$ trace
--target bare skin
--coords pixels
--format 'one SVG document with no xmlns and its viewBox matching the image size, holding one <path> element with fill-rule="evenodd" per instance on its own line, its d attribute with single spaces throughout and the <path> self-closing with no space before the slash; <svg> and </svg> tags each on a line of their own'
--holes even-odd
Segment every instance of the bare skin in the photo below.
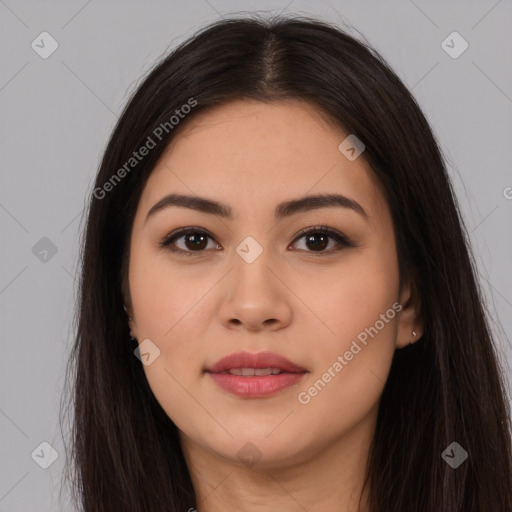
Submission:
<svg viewBox="0 0 512 512">
<path fill-rule="evenodd" d="M 297 101 L 266 104 L 253 101 L 235 101 L 195 117 L 171 143 L 148 180 L 139 202 L 132 233 L 129 272 L 130 296 L 126 297 L 132 335 L 140 342 L 149 338 L 160 350 L 160 356 L 143 368 L 155 397 L 179 429 L 183 450 L 195 486 L 198 512 L 231 510 L 258 511 L 367 511 L 367 487 L 358 510 L 369 447 L 374 433 L 378 406 L 395 350 L 422 337 L 423 323 L 408 285 L 399 291 L 398 263 L 391 214 L 379 185 L 363 156 L 350 161 L 337 148 L 348 134 L 326 122 L 311 105 Z M 274 351 L 307 370 L 301 382 L 264 398 L 240 397 L 220 388 L 204 370 L 225 355 L 244 350 L 252 353 Z M 276 220 L 273 212 L 279 203 L 317 194 L 341 194 L 360 204 L 365 214 L 348 207 L 330 206 L 300 211 Z M 232 219 L 171 205 L 147 216 L 152 206 L 170 193 L 204 197 L 231 207 Z M 208 232 L 203 245 L 181 234 L 172 244 L 181 254 L 158 245 L 170 233 L 185 226 Z M 342 245 L 319 228 L 313 243 L 299 231 L 323 225 L 347 237 L 351 245 Z M 264 251 L 250 263 L 235 250 L 249 236 Z M 364 345 L 357 338 L 365 329 L 384 324 Z M 355 339 L 361 351 L 345 358 Z M 308 391 L 320 378 L 324 383 L 316 393 Z M 333 369 L 340 355 L 345 362 L 340 372 Z M 390 318 L 394 303 L 402 309 Z"/>
</svg>

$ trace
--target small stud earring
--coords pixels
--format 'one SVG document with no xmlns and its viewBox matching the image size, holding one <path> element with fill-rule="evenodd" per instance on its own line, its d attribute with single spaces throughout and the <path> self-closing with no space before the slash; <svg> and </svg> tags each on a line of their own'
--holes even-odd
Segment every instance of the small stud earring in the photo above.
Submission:
<svg viewBox="0 0 512 512">
<path fill-rule="evenodd" d="M 414 331 L 412 331 L 413 336 L 416 337 L 416 332 Z"/>
</svg>

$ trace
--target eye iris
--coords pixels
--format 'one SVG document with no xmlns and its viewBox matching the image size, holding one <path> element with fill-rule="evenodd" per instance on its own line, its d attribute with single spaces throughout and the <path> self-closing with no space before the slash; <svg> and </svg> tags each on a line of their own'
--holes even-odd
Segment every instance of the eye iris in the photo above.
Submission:
<svg viewBox="0 0 512 512">
<path fill-rule="evenodd" d="M 207 236 L 203 234 L 197 233 L 191 233 L 186 235 L 185 236 L 185 242 L 188 248 L 194 250 L 200 249 L 204 249 L 207 245 Z M 188 244 L 191 243 L 192 247 Z"/>
<path fill-rule="evenodd" d="M 320 249 L 325 249 L 325 248 L 328 244 L 328 236 L 325 235 L 320 233 L 315 233 L 307 235 L 306 245 L 307 244 L 312 243 L 313 247 L 308 246 L 309 248 Z M 319 242 L 318 244 L 318 239 L 323 239 Z"/>
</svg>

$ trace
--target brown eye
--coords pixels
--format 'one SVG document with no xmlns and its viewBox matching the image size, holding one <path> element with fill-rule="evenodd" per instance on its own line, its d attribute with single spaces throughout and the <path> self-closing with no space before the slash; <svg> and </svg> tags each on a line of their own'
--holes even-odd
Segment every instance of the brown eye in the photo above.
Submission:
<svg viewBox="0 0 512 512">
<path fill-rule="evenodd" d="M 195 252 L 203 252 L 208 246 L 208 239 L 213 239 L 209 234 L 202 230 L 187 228 L 188 229 L 183 229 L 169 235 L 160 243 L 160 246 L 174 252 L 188 253 Z M 181 240 L 181 248 L 176 244 Z M 219 247 L 217 243 L 216 247 Z"/>
<path fill-rule="evenodd" d="M 319 226 L 312 228 L 308 228 L 302 231 L 296 239 L 296 240 L 304 239 L 305 241 L 306 252 L 331 254 L 340 250 L 343 248 L 353 246 L 349 239 L 340 233 L 324 226 Z M 329 245 L 329 240 L 333 240 L 337 243 L 332 250 L 325 250 Z"/>
</svg>

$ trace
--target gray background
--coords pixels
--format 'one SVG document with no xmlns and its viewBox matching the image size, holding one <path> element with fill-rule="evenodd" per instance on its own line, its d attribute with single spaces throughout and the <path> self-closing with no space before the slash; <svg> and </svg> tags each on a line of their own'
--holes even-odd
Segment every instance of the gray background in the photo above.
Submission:
<svg viewBox="0 0 512 512">
<path fill-rule="evenodd" d="M 109 134 L 128 95 L 156 59 L 207 22 L 237 11 L 265 11 L 314 15 L 342 26 L 353 25 L 352 34 L 364 36 L 387 60 L 412 91 L 431 124 L 443 150 L 471 238 L 482 285 L 504 360 L 512 360 L 509 338 L 512 328 L 511 220 L 512 216 L 512 137 L 512 1 L 428 1 L 260 1 L 192 0 L 186 4 L 175 1 L 55 1 L 47 2 L 0 0 L 0 68 L 1 148 L 0 228 L 2 235 L 0 273 L 1 354 L 0 365 L 0 512 L 61 510 L 58 499 L 65 452 L 58 417 L 66 361 L 73 338 L 72 322 L 76 281 L 78 247 L 84 204 Z M 48 59 L 41 58 L 30 45 L 44 30 L 50 33 L 60 46 Z M 470 46 L 455 60 L 442 49 L 441 42 L 453 31 L 458 31 Z M 45 440 L 60 454 L 48 469 L 42 469 L 30 455 Z M 57 249 L 56 254 L 41 252 L 48 244 L 47 237 Z"/>
</svg>

